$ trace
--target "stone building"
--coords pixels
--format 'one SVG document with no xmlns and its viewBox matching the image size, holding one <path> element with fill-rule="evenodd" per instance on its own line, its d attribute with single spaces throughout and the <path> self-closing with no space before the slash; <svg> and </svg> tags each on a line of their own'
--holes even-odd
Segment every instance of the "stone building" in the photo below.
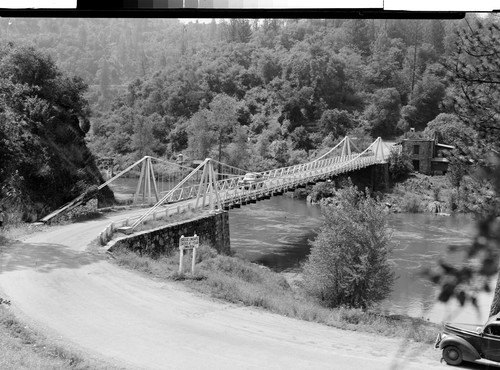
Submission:
<svg viewBox="0 0 500 370">
<path fill-rule="evenodd" d="M 442 144 L 437 142 L 437 139 L 403 139 L 402 143 L 402 149 L 410 155 L 413 165 L 414 170 L 423 174 L 430 175 L 441 174 L 445 174 L 447 170 L 449 161 L 445 156 L 445 151 L 454 149 L 453 146 Z"/>
</svg>

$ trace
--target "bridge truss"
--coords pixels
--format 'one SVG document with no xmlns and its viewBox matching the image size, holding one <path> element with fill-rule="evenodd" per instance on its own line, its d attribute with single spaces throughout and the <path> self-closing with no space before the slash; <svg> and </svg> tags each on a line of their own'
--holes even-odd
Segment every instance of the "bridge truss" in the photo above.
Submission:
<svg viewBox="0 0 500 370">
<path fill-rule="evenodd" d="M 255 202 L 259 199 L 268 198 L 296 188 L 327 179 L 333 176 L 385 162 L 392 149 L 379 138 L 363 151 L 359 151 L 349 137 L 345 137 L 341 142 L 321 156 L 307 163 L 265 171 L 260 173 L 262 180 L 246 186 L 241 185 L 244 171 L 239 174 L 234 172 L 234 168 L 209 158 L 206 159 L 181 182 L 154 205 L 127 227 L 132 231 L 149 219 L 157 219 L 159 213 L 163 215 L 168 215 L 170 210 L 163 211 L 164 207 L 182 200 L 193 200 L 182 205 L 185 209 L 196 211 L 207 209 L 213 211 L 228 209 Z M 184 184 L 199 171 L 203 172 L 199 183 L 190 186 Z M 179 212 L 181 205 L 170 207 L 171 210 Z M 215 167 L 224 169 L 221 173 L 214 171 Z M 231 169 L 233 173 L 227 174 Z"/>
<path fill-rule="evenodd" d="M 386 161 L 392 149 L 379 137 L 365 149 L 360 151 L 348 136 L 324 154 L 307 163 L 264 171 L 259 173 L 261 180 L 244 186 L 240 182 L 248 171 L 224 164 L 210 158 L 205 159 L 194 168 L 148 156 L 144 157 L 99 186 L 97 191 L 109 185 L 135 168 L 135 173 L 140 168 L 139 179 L 131 202 L 136 205 L 151 206 L 143 214 L 133 219 L 127 219 L 120 223 L 110 225 L 101 235 L 101 242 L 105 244 L 115 229 L 122 227 L 132 232 L 140 225 L 152 219 L 162 218 L 188 210 L 195 212 L 206 210 L 214 212 L 255 202 L 259 199 L 264 199 L 320 181 L 324 181 L 333 176 L 363 168 Z M 41 220 L 46 221 L 58 214 L 81 203 L 85 199 L 82 195 Z"/>
</svg>

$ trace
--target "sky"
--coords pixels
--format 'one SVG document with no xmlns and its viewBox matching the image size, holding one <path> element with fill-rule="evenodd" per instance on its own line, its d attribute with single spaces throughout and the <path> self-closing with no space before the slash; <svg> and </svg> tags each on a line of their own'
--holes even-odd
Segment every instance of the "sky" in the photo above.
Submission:
<svg viewBox="0 0 500 370">
<path fill-rule="evenodd" d="M 260 0 L 226 0 L 230 7 L 243 8 L 253 7 L 264 8 L 363 8 L 383 8 L 387 10 L 433 11 L 490 11 L 494 9 L 500 9 L 500 0 L 476 0 L 472 1 L 458 0 L 421 0 L 417 1 L 413 0 L 268 0 L 264 1 Z M 76 8 L 77 0 L 0 0 L 0 8 Z M 167 4 L 169 0 L 157 0 Z M 138 0 L 139 3 L 146 0 Z"/>
</svg>

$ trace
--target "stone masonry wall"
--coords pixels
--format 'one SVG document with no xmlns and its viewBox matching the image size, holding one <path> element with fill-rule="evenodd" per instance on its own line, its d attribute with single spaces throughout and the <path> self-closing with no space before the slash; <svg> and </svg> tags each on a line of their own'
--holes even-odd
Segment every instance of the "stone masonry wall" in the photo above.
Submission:
<svg viewBox="0 0 500 370">
<path fill-rule="evenodd" d="M 156 257 L 169 253 L 178 248 L 179 244 L 179 239 L 183 234 L 185 237 L 192 236 L 196 233 L 200 238 L 200 244 L 204 244 L 209 245 L 215 249 L 221 254 L 229 255 L 230 251 L 229 220 L 227 211 L 214 214 L 207 215 L 191 220 L 187 220 L 153 229 L 136 233 L 132 235 L 116 239 L 110 243 L 109 251 L 118 248 L 126 248 L 135 252 L 141 255 L 144 254 Z"/>
<path fill-rule="evenodd" d="M 389 185 L 389 178 L 388 163 L 380 163 L 364 168 L 353 171 L 337 176 L 335 182 L 341 182 L 345 179 L 350 178 L 353 184 L 359 188 L 357 189 L 364 191 L 366 187 L 373 191 L 385 191 Z"/>
</svg>

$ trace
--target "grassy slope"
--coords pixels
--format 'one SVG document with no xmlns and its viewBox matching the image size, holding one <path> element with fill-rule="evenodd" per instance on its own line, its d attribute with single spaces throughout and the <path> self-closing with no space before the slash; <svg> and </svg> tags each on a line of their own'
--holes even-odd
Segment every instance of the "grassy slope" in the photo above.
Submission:
<svg viewBox="0 0 500 370">
<path fill-rule="evenodd" d="M 7 369 L 85 369 L 91 367 L 84 364 L 84 360 L 78 356 L 71 353 L 60 347 L 50 344 L 48 340 L 32 329 L 20 322 L 10 311 L 7 305 L 3 304 L 0 307 L 0 369 Z"/>
<path fill-rule="evenodd" d="M 306 295 L 299 285 L 290 285 L 283 275 L 240 259 L 226 256 L 218 256 L 214 251 L 202 246 L 198 255 L 198 264 L 194 275 L 178 273 L 179 257 L 178 253 L 155 260 L 145 256 L 140 256 L 128 251 L 115 251 L 115 257 L 118 264 L 141 272 L 156 278 L 168 280 L 182 280 L 185 285 L 198 292 L 231 302 L 250 306 L 259 307 L 281 315 L 319 323 L 338 328 L 369 332 L 392 337 L 407 338 L 418 342 L 433 343 L 440 326 L 423 320 L 400 316 L 388 317 L 372 312 L 346 308 L 330 309 L 322 306 Z M 191 264 L 186 261 L 187 266 Z"/>
</svg>

